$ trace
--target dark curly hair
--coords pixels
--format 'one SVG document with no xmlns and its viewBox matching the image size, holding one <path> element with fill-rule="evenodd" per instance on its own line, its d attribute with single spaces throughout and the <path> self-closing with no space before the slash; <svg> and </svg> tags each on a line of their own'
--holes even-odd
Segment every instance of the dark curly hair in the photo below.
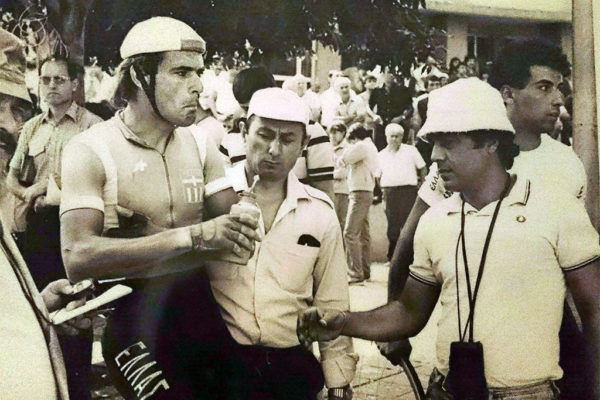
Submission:
<svg viewBox="0 0 600 400">
<path fill-rule="evenodd" d="M 521 89 L 525 87 L 531 77 L 530 67 L 535 66 L 546 66 L 564 75 L 568 75 L 570 71 L 570 64 L 567 59 L 566 55 L 562 53 L 561 49 L 551 44 L 541 40 L 527 40 L 523 41 L 515 41 L 506 45 L 498 55 L 493 64 L 489 80 L 490 84 L 499 90 L 504 84 L 514 88 Z"/>
</svg>

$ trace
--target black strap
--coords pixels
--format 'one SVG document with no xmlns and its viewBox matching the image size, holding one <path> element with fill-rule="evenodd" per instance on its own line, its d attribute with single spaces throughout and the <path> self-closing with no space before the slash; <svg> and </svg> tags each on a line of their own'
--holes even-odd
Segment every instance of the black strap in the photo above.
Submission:
<svg viewBox="0 0 600 400">
<path fill-rule="evenodd" d="M 469 342 L 473 342 L 474 338 L 474 320 L 476 300 L 482 278 L 488 251 L 492 235 L 502 202 L 508 193 L 511 183 L 510 176 L 495 208 L 487 234 L 483 249 L 474 291 L 472 290 L 468 265 L 468 261 L 466 251 L 465 226 L 465 200 L 462 201 L 461 214 L 461 231 L 458 238 L 461 242 L 463 261 L 465 270 L 465 274 L 469 303 L 469 313 L 462 335 L 460 331 L 461 325 L 459 294 L 458 286 L 459 282 L 457 260 L 457 255 L 455 265 L 457 293 L 457 302 L 459 334 L 460 341 L 465 341 L 467 327 L 469 330 Z"/>
<path fill-rule="evenodd" d="M 158 116 L 163 117 L 158 109 L 155 98 L 155 74 L 150 74 L 150 82 L 146 82 L 146 74 L 135 64 L 132 66 L 142 87 L 142 88 L 149 100 L 153 109 Z"/>
</svg>

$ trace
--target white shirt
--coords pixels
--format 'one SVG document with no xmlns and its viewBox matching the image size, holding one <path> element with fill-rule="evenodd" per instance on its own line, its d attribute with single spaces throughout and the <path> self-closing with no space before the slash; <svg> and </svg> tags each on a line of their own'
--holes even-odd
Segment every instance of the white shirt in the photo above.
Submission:
<svg viewBox="0 0 600 400">
<path fill-rule="evenodd" d="M 302 183 L 310 184 L 317 181 L 332 180 L 334 168 L 333 163 L 333 148 L 328 135 L 320 124 L 317 123 L 313 124 L 309 124 L 306 128 L 309 139 L 306 149 L 304 149 L 301 155 L 297 160 L 292 170 Z"/>
<path fill-rule="evenodd" d="M 188 128 L 195 134 L 199 134 L 211 138 L 218 148 L 220 146 L 223 139 L 227 134 L 227 132 L 224 127 L 223 124 L 213 117 L 212 116 L 208 116 L 196 124 L 190 125 Z"/>
<path fill-rule="evenodd" d="M 318 121 L 321 114 L 321 103 L 320 96 L 316 93 L 311 90 L 307 90 L 301 98 L 304 103 L 309 107 L 310 111 L 310 120 L 314 122 Z"/>
<path fill-rule="evenodd" d="M 243 137 L 241 133 L 230 133 L 223 137 L 223 138 L 219 149 L 224 157 L 226 167 L 231 167 L 244 162 L 246 158 L 245 149 L 245 145 Z"/>
<path fill-rule="evenodd" d="M 264 224 L 261 217 L 260 226 L 262 241 L 256 243 L 256 250 L 246 266 L 222 262 L 211 262 L 207 269 L 214 295 L 221 308 L 222 315 L 233 338 L 242 345 L 260 345 L 278 348 L 289 348 L 299 344 L 296 332 L 297 312 L 312 306 L 349 310 L 348 286 L 346 280 L 346 264 L 340 227 L 330 199 L 321 191 L 300 183 L 294 174 L 290 173 L 287 180 L 287 194 L 278 211 L 270 231 L 265 235 Z M 332 341 L 319 343 L 322 367 L 328 387 L 339 387 L 351 383 L 358 357 L 352 353 L 352 341 L 345 336 Z M 234 181 L 235 190 L 245 190 L 248 186 L 242 165 L 229 170 L 229 175 Z M 319 242 L 318 247 L 298 244 L 302 235 L 309 235 Z M 231 176 L 237 172 L 237 178 Z"/>
<path fill-rule="evenodd" d="M 342 157 L 343 163 L 348 166 L 348 185 L 349 191 L 373 191 L 375 184 L 375 177 L 379 176 L 380 171 L 377 153 L 377 149 L 370 138 L 366 138 L 355 143 L 347 144 L 346 148 Z"/>
<path fill-rule="evenodd" d="M 381 179 L 380 183 L 382 187 L 386 187 L 403 186 L 407 185 L 414 186 L 418 185 L 418 170 L 427 167 L 417 148 L 411 145 L 401 144 L 398 150 L 394 152 L 388 146 L 378 153 L 379 164 L 381 169 Z"/>
<path fill-rule="evenodd" d="M 335 116 L 336 109 L 339 104 L 341 100 L 340 95 L 335 91 L 333 87 L 330 88 L 321 93 L 320 92 L 321 112 L 321 125 L 326 128 L 327 128 L 333 123 Z"/>
<path fill-rule="evenodd" d="M 348 183 L 347 184 L 348 169 L 346 165 L 342 161 L 343 154 L 347 145 L 347 143 L 344 139 L 341 143 L 334 147 L 334 154 L 333 158 L 334 164 L 334 174 L 333 172 L 334 180 L 333 188 L 335 194 L 349 194 Z"/>
<path fill-rule="evenodd" d="M 546 193 L 563 192 L 569 193 L 583 202 L 585 201 L 587 177 L 583 164 L 572 148 L 553 139 L 545 134 L 541 134 L 541 144 L 535 149 L 528 151 L 522 151 L 515 159 L 511 172 L 525 176 L 543 186 Z M 446 190 L 442 180 L 439 176 L 436 163 L 433 163 L 423 185 L 419 189 L 418 196 L 426 203 L 431 206 L 450 196 L 452 192 Z"/>
<path fill-rule="evenodd" d="M 485 373 L 489 387 L 514 387 L 558 379 L 563 375 L 558 363 L 559 353 L 558 333 L 561 323 L 566 287 L 563 272 L 583 267 L 600 255 L 599 238 L 590 221 L 582 202 L 566 193 L 555 192 L 556 202 L 549 202 L 542 186 L 517 175 L 517 181 L 501 206 L 489 248 L 479 293 L 477 297 L 474 325 L 474 340 L 482 342 L 484 351 Z M 455 259 L 457 240 L 460 232 L 461 198 L 457 193 L 433 206 L 421 217 L 415 236 L 414 262 L 410 269 L 410 276 L 422 283 L 441 287 L 440 301 L 442 309 L 436 344 L 438 369 L 447 374 L 450 343 L 458 340 Z M 474 288 L 483 247 L 493 212 L 498 202 L 493 202 L 478 211 L 468 204 L 465 205 L 465 236 L 471 283 Z M 458 249 L 458 267 L 461 313 L 463 328 L 468 312 L 468 303 L 463 260 Z"/>
<path fill-rule="evenodd" d="M 541 183 L 547 190 L 558 188 L 567 192 L 584 201 L 585 200 L 587 181 L 586 173 L 583 164 L 572 148 L 552 138 L 546 134 L 541 134 L 541 144 L 535 149 L 528 151 L 521 151 L 515 159 L 511 172 L 521 175 L 531 177 L 531 179 Z"/>
</svg>

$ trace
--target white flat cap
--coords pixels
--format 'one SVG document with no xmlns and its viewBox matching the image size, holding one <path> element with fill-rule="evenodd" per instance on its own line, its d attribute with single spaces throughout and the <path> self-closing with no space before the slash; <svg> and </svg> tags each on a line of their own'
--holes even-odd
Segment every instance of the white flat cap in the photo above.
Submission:
<svg viewBox="0 0 600 400">
<path fill-rule="evenodd" d="M 427 140 L 427 135 L 434 133 L 466 132 L 478 130 L 496 130 L 516 133 L 508 118 L 506 109 L 500 92 L 485 82 L 475 77 L 458 80 L 441 88 L 432 91 L 429 95 L 426 121 L 418 133 L 417 137 Z"/>
<path fill-rule="evenodd" d="M 133 26 L 126 36 L 120 48 L 120 54 L 123 59 L 140 54 L 164 52 L 167 51 L 195 51 L 203 54 L 206 50 L 206 45 L 204 40 L 188 25 L 181 21 L 168 17 L 154 17 L 141 22 Z"/>
<path fill-rule="evenodd" d="M 299 122 L 308 125 L 309 121 L 309 109 L 299 96 L 290 90 L 285 90 L 281 88 L 272 87 L 259 90 L 255 92 L 250 101 L 248 112 L 248 120 L 253 115 L 261 117 L 284 121 Z"/>
<path fill-rule="evenodd" d="M 335 79 L 333 84 L 334 88 L 336 91 L 344 84 L 352 85 L 350 79 L 344 76 L 340 76 Z"/>
</svg>

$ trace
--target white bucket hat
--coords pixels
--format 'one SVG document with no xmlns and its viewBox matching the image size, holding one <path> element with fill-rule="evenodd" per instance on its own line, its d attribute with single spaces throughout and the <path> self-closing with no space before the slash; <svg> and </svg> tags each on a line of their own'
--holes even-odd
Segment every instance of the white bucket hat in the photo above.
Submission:
<svg viewBox="0 0 600 400">
<path fill-rule="evenodd" d="M 481 130 L 495 130 L 516 133 L 508 118 L 507 112 L 500 92 L 485 82 L 475 77 L 458 80 L 441 88 L 432 91 L 429 95 L 426 121 L 418 133 L 419 138 L 426 140 L 428 135 L 432 133 L 453 133 Z"/>
</svg>

